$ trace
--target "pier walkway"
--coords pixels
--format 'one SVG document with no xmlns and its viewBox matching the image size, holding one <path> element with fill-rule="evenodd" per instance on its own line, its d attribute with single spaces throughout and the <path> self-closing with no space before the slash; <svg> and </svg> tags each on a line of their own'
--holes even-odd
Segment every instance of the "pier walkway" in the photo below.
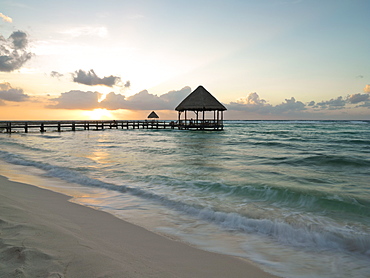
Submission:
<svg viewBox="0 0 370 278">
<path fill-rule="evenodd" d="M 116 120 L 88 120 L 84 121 L 0 121 L 0 132 L 4 132 L 8 133 L 15 132 L 26 132 L 24 133 L 39 131 L 39 132 L 54 131 L 60 132 L 65 131 L 90 130 L 119 129 L 117 128 L 126 129 L 163 129 L 170 128 L 174 129 L 177 125 L 172 121 L 138 121 Z"/>
<path fill-rule="evenodd" d="M 55 132 L 69 131 L 88 130 L 121 129 L 176 129 L 174 128 L 192 130 L 223 130 L 223 121 L 200 121 L 195 122 L 189 121 L 169 121 L 147 120 L 87 120 L 83 121 L 0 121 L 0 133 L 25 132 L 23 133 L 34 132 L 44 132 L 48 131 Z"/>
<path fill-rule="evenodd" d="M 119 129 L 170 129 L 205 130 L 223 130 L 223 121 L 212 121 L 212 120 L 192 122 L 193 121 L 169 121 L 147 120 L 138 121 L 110 120 L 91 120 L 87 121 L 0 121 L 0 133 L 25 132 L 25 133 L 32 132 L 44 132 L 48 131 L 55 132 L 69 131 L 88 130 Z"/>
</svg>

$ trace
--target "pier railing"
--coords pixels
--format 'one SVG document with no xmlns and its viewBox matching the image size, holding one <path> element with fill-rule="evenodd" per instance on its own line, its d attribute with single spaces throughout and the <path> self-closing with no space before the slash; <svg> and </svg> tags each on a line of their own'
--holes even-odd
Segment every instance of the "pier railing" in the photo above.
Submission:
<svg viewBox="0 0 370 278">
<path fill-rule="evenodd" d="M 223 130 L 223 121 L 215 120 L 199 120 L 195 121 L 191 120 L 169 121 L 147 120 L 87 120 L 83 121 L 0 121 L 0 132 L 4 133 L 21 132 L 39 132 L 54 131 L 59 132 L 66 131 L 89 130 L 120 129 L 174 129 L 174 128 L 190 130 Z"/>
<path fill-rule="evenodd" d="M 91 120 L 89 121 L 0 121 L 0 132 L 4 132 L 8 133 L 15 132 L 23 132 L 27 133 L 31 131 L 37 131 L 41 132 L 52 131 L 56 131 L 58 132 L 70 130 L 70 131 L 85 130 L 98 130 L 118 128 L 125 129 L 163 129 L 170 128 L 174 129 L 177 125 L 174 121 L 169 121 L 145 120 L 141 121 L 117 120 Z"/>
<path fill-rule="evenodd" d="M 222 120 L 194 120 L 190 119 L 192 120 L 181 120 L 178 122 L 176 124 L 179 129 L 186 129 L 205 130 L 223 130 L 224 125 Z"/>
</svg>

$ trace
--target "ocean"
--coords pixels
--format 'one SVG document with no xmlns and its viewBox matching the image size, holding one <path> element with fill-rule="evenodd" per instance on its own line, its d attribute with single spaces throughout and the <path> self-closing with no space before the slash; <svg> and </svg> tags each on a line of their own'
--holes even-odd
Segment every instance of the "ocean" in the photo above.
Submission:
<svg viewBox="0 0 370 278">
<path fill-rule="evenodd" d="M 13 133 L 0 133 L 0 174 L 15 180 L 29 183 L 73 196 L 73 202 L 107 212 L 152 231 L 206 250 L 247 258 L 268 272 L 284 277 L 370 277 L 370 121 L 226 121 L 223 131 L 208 131 L 127 129 L 114 129 L 82 131 Z"/>
</svg>

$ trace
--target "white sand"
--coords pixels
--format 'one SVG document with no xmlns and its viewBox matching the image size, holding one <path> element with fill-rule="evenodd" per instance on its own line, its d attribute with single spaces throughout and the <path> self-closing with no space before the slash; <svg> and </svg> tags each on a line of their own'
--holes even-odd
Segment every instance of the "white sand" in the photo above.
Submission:
<svg viewBox="0 0 370 278">
<path fill-rule="evenodd" d="M 262 271 L 254 265 L 244 260 L 230 256 L 207 252 L 189 246 L 183 243 L 166 238 L 124 221 L 104 212 L 68 202 L 69 197 L 61 194 L 20 183 L 9 181 L 5 178 L 0 176 L 0 277 L 153 277 L 275 277 Z"/>
</svg>

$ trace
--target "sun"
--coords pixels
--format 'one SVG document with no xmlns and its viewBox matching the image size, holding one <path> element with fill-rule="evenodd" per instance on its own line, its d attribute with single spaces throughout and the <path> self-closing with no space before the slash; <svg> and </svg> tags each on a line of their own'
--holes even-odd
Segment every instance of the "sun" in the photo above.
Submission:
<svg viewBox="0 0 370 278">
<path fill-rule="evenodd" d="M 85 111 L 83 112 L 85 116 L 89 117 L 92 120 L 112 119 L 113 117 L 113 116 L 109 110 L 105 109 L 98 108 L 91 111 Z"/>
</svg>

